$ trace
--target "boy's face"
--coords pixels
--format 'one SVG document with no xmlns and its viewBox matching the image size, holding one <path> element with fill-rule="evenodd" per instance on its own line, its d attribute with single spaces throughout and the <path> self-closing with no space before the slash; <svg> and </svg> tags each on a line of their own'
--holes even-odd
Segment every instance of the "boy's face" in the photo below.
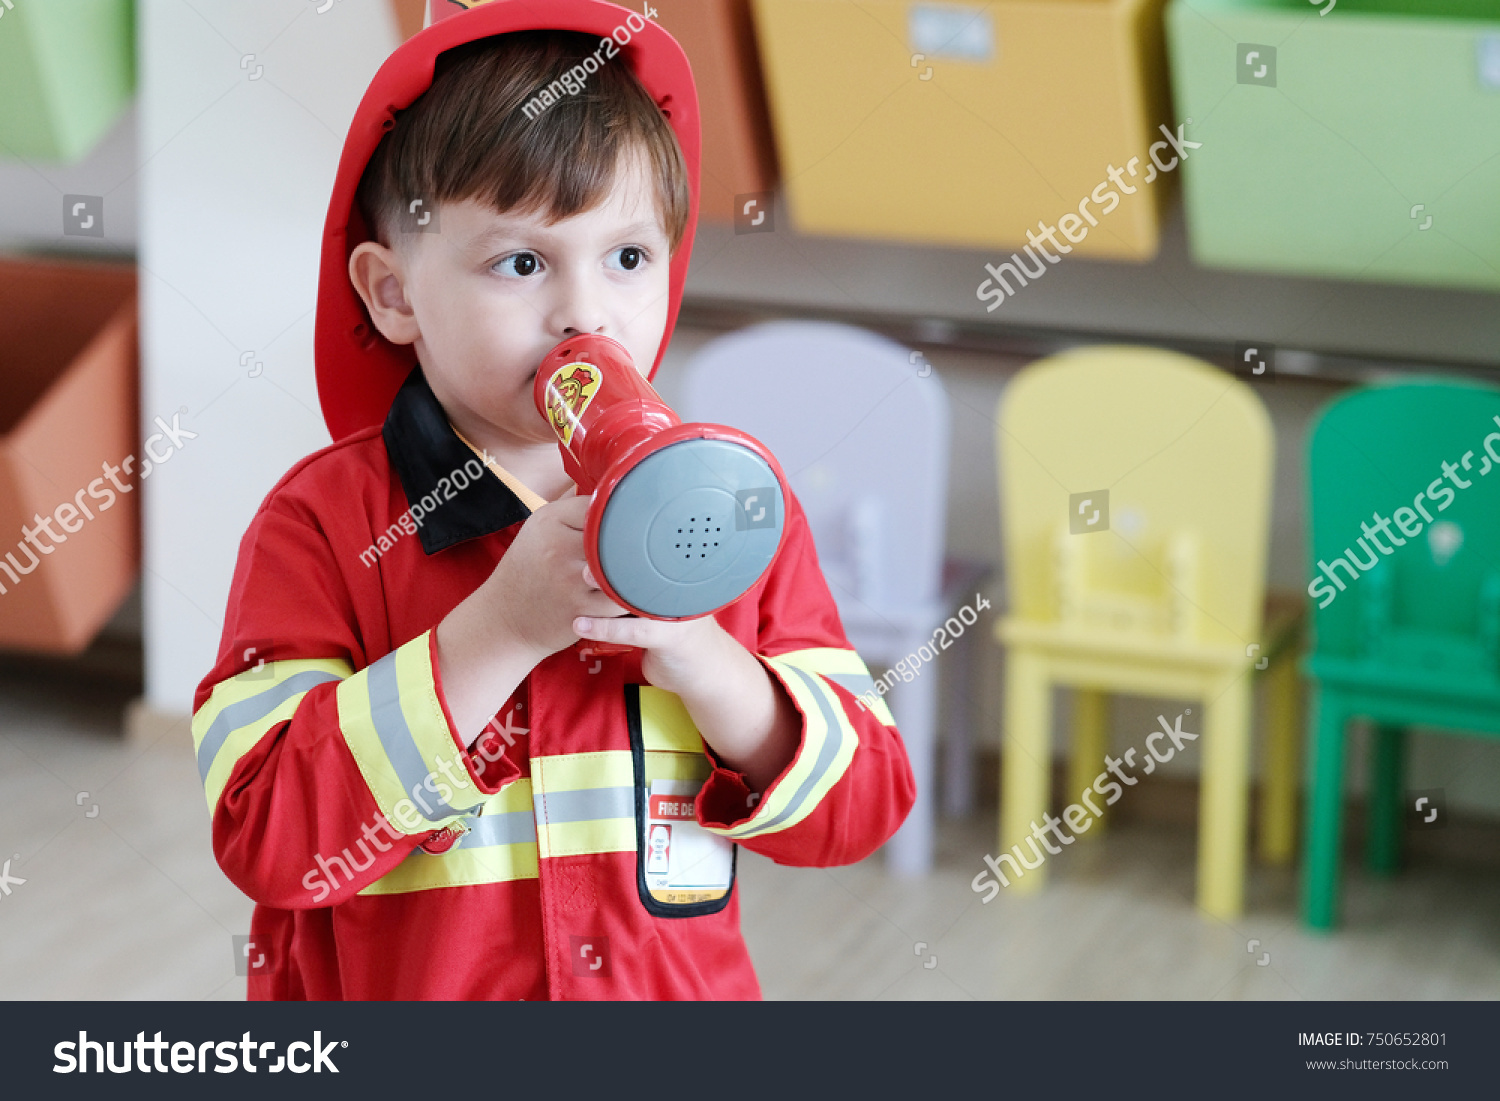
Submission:
<svg viewBox="0 0 1500 1101">
<path fill-rule="evenodd" d="M 429 384 L 455 424 L 512 445 L 554 443 L 555 436 L 532 402 L 534 376 L 544 355 L 565 338 L 598 332 L 622 343 L 644 376 L 656 357 L 668 314 L 670 256 L 642 157 L 626 155 L 604 204 L 548 226 L 540 213 L 499 212 L 475 200 L 439 205 L 439 233 L 407 233 L 394 251 L 369 241 L 357 247 L 350 261 L 351 276 L 381 333 L 396 344 L 413 343 Z"/>
</svg>

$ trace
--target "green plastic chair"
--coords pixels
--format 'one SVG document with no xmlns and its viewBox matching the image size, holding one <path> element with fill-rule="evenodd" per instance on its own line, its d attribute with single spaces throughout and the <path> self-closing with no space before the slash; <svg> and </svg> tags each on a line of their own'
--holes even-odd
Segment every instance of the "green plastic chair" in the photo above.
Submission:
<svg viewBox="0 0 1500 1101">
<path fill-rule="evenodd" d="M 1329 928 L 1336 924 L 1346 723 L 1354 717 L 1370 719 L 1373 725 L 1367 859 L 1372 872 L 1391 874 L 1399 864 L 1404 807 L 1403 772 L 1407 727 L 1418 725 L 1500 738 L 1500 386 L 1445 380 L 1372 387 L 1356 391 L 1327 406 L 1315 425 L 1309 446 L 1310 570 L 1315 643 L 1302 668 L 1312 683 L 1309 749 L 1311 779 L 1305 845 L 1304 918 L 1311 928 Z"/>
</svg>

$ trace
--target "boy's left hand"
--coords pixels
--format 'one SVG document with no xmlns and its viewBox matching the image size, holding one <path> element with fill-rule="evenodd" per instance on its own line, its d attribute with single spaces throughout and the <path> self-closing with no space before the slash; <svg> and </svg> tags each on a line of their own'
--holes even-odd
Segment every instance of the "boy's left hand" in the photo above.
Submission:
<svg viewBox="0 0 1500 1101">
<path fill-rule="evenodd" d="M 572 627 L 584 639 L 639 647 L 645 651 L 641 667 L 643 676 L 655 687 L 679 695 L 704 740 L 727 767 L 743 773 L 750 790 L 763 793 L 793 760 L 800 742 L 801 720 L 790 698 L 761 662 L 711 617 L 669 622 L 640 618 L 578 617 Z M 597 584 L 585 566 L 585 582 L 597 588 Z"/>
<path fill-rule="evenodd" d="M 712 691 L 715 679 L 721 680 L 725 667 L 748 652 L 722 628 L 712 615 L 690 620 L 662 621 L 632 616 L 617 618 L 580 617 L 574 620 L 573 628 L 583 639 L 637 647 L 645 651 L 642 661 L 642 674 L 655 687 L 688 698 Z M 596 584 L 585 566 L 585 580 L 592 585 Z M 726 644 L 738 653 L 726 650 Z"/>
</svg>

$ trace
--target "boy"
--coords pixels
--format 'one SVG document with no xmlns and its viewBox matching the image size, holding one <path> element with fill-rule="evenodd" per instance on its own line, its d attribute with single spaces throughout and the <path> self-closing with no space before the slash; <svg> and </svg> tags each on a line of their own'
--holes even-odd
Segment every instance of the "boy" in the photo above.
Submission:
<svg viewBox="0 0 1500 1101">
<path fill-rule="evenodd" d="M 540 358 L 568 336 L 599 332 L 622 342 L 642 370 L 660 360 L 676 311 L 691 245 L 698 153 L 696 98 L 682 52 L 662 29 L 601 0 L 494 0 L 437 23 L 394 53 L 376 77 L 350 129 L 328 217 L 317 327 L 319 393 L 335 444 L 300 462 L 268 495 L 241 543 L 218 662 L 196 694 L 194 732 L 221 868 L 254 901 L 252 999 L 758 998 L 759 989 L 739 930 L 734 855 L 738 843 L 786 864 L 825 866 L 862 860 L 896 830 L 914 799 L 910 767 L 888 711 L 854 703 L 871 678 L 844 638 L 799 506 L 788 499 L 782 554 L 756 588 L 716 615 L 678 623 L 629 618 L 601 594 L 585 567 L 581 531 L 589 499 L 573 495 L 550 428 L 531 403 Z M 629 16 L 631 48 L 567 82 Z M 624 643 L 639 649 L 605 659 L 577 647 L 578 639 Z"/>
</svg>

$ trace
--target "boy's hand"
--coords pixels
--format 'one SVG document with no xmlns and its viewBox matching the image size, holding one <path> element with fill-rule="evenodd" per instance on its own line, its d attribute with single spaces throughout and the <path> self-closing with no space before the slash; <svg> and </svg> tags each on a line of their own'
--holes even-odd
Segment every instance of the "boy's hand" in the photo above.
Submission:
<svg viewBox="0 0 1500 1101">
<path fill-rule="evenodd" d="M 536 511 L 523 525 L 514 542 L 480 590 L 483 599 L 517 642 L 541 659 L 576 642 L 573 621 L 580 616 L 608 618 L 624 615 L 626 611 L 607 598 L 588 577 L 583 544 L 583 531 L 591 496 L 574 496 L 551 502 Z"/>
<path fill-rule="evenodd" d="M 642 673 L 653 686 L 679 695 L 700 733 L 725 766 L 743 773 L 750 790 L 763 793 L 793 760 L 800 740 L 801 721 L 791 700 L 759 660 L 709 616 L 687 621 L 666 622 L 640 618 L 600 618 L 580 616 L 570 626 L 582 638 L 643 648 Z"/>
<path fill-rule="evenodd" d="M 685 697 L 712 690 L 715 679 L 736 655 L 726 650 L 726 645 L 743 654 L 741 645 L 724 631 L 712 616 L 682 621 L 661 621 L 633 617 L 627 618 L 600 618 L 578 617 L 570 627 L 581 638 L 638 647 L 646 651 L 642 661 L 642 673 L 653 686 Z M 584 573 L 586 584 L 598 588 L 586 564 Z"/>
<path fill-rule="evenodd" d="M 590 497 L 570 497 L 542 506 L 526 521 L 510 547 L 484 583 L 460 603 L 438 625 L 436 636 L 443 694 L 463 744 L 470 745 L 519 684 L 541 660 L 576 641 L 571 623 L 582 614 L 601 622 L 624 612 L 584 579 L 583 530 Z"/>
</svg>

